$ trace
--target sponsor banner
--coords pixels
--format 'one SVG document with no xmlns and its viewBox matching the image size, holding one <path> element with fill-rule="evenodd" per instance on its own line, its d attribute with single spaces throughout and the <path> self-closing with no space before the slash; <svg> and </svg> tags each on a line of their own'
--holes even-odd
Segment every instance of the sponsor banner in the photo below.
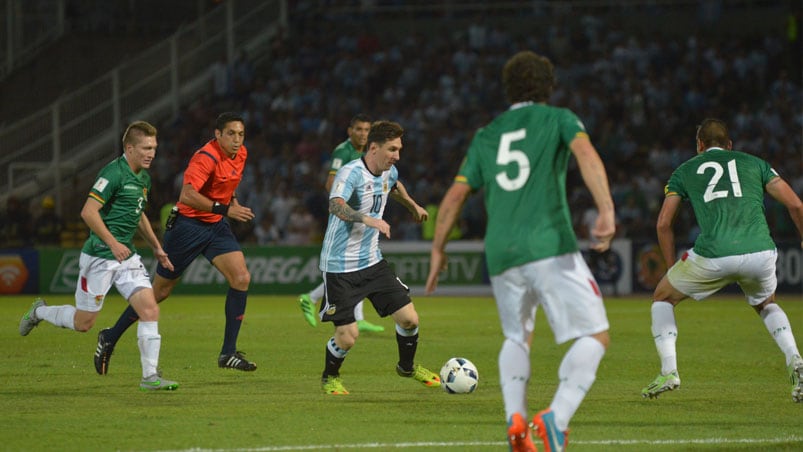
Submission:
<svg viewBox="0 0 803 452">
<path fill-rule="evenodd" d="M 19 249 L 0 249 L 0 295 L 21 294 L 34 294 L 39 292 L 39 256 L 37 250 L 32 248 L 21 248 Z"/>
<path fill-rule="evenodd" d="M 318 263 L 320 250 L 319 246 L 299 247 L 278 247 L 245 247 L 244 251 L 251 276 L 250 294 L 296 294 L 309 291 L 322 281 Z M 456 241 L 448 244 L 449 264 L 439 280 L 438 294 L 491 294 L 485 263 L 483 243 L 478 241 Z M 394 269 L 401 281 L 410 287 L 414 295 L 422 295 L 429 269 L 430 242 L 388 242 L 382 244 L 383 255 Z M 80 250 L 53 249 L 41 252 L 42 276 L 40 284 L 43 293 L 73 293 L 77 279 Z M 625 294 L 630 292 L 631 280 L 631 260 L 630 241 L 617 240 L 608 254 L 598 263 L 592 266 L 601 288 L 607 293 Z M 224 293 L 227 287 L 225 278 L 201 256 L 184 273 L 173 293 L 180 294 L 207 294 Z M 151 274 L 155 273 L 156 263 L 149 249 L 140 249 L 141 258 Z M 587 248 L 587 244 L 581 243 L 581 247 Z"/>
</svg>

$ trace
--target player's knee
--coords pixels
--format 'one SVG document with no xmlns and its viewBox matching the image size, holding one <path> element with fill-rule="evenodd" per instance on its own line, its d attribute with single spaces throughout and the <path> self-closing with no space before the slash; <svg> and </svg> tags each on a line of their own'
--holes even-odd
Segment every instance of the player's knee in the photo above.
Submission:
<svg viewBox="0 0 803 452">
<path fill-rule="evenodd" d="M 602 332 L 591 335 L 591 337 L 600 342 L 605 349 L 607 349 L 609 345 L 610 341 L 610 337 L 608 332 L 607 330 Z"/>
<path fill-rule="evenodd" d="M 250 284 L 251 276 L 249 271 L 247 269 L 237 272 L 232 275 L 231 281 L 229 281 L 231 287 L 238 290 L 247 291 Z"/>
<path fill-rule="evenodd" d="M 81 332 L 86 332 L 90 330 L 94 325 L 95 321 L 95 317 L 89 318 L 80 318 L 76 317 L 74 321 L 74 327 L 76 331 Z"/>
</svg>

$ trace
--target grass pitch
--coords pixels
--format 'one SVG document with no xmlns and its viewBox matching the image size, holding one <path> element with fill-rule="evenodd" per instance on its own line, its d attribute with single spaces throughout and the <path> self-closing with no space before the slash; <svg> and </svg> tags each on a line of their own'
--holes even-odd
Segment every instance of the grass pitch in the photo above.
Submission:
<svg viewBox="0 0 803 452">
<path fill-rule="evenodd" d="M 96 375 L 92 362 L 98 329 L 111 325 L 125 306 L 118 294 L 109 297 L 94 329 L 85 335 L 42 323 L 25 338 L 18 336 L 18 321 L 34 297 L 1 297 L 0 360 L 0 432 L 1 450 L 280 451 L 414 450 L 507 451 L 496 360 L 502 339 L 492 298 L 414 297 L 422 321 L 417 361 L 435 371 L 451 356 L 466 356 L 477 365 L 481 379 L 477 392 L 467 395 L 450 395 L 395 375 L 397 353 L 391 319 L 381 319 L 366 305 L 366 318 L 387 327 L 384 333 L 363 333 L 341 370 L 349 396 L 326 396 L 319 390 L 325 343 L 332 333 L 331 324 L 307 327 L 293 297 L 250 296 L 238 347 L 260 366 L 256 372 L 246 373 L 216 368 L 223 331 L 223 288 L 219 296 L 175 296 L 163 303 L 160 329 L 163 339 L 160 365 L 166 378 L 178 380 L 181 386 L 176 392 L 143 393 L 137 388 L 141 374 L 135 327 L 128 331 L 115 349 L 108 376 Z M 803 450 L 803 405 L 791 402 L 784 359 L 758 316 L 739 298 L 716 297 L 704 302 L 685 301 L 676 310 L 679 327 L 678 353 L 682 388 L 653 400 L 643 400 L 639 392 L 660 370 L 650 331 L 649 295 L 640 297 L 606 299 L 612 341 L 594 386 L 571 422 L 571 450 L 599 451 L 758 450 Z M 532 413 L 548 405 L 557 383 L 557 366 L 568 345 L 557 346 L 541 311 L 538 315 L 529 396 Z M 798 294 L 779 297 L 801 345 L 803 334 L 803 299 Z M 46 297 L 50 305 L 73 303 L 71 296 Z"/>
</svg>

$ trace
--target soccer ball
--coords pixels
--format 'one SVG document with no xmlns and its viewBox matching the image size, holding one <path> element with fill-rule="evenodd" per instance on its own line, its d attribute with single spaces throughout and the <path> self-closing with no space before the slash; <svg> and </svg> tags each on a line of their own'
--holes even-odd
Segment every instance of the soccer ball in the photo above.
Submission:
<svg viewBox="0 0 803 452">
<path fill-rule="evenodd" d="M 465 394 L 470 393 L 476 390 L 478 383 L 478 372 L 476 367 L 472 362 L 465 358 L 459 357 L 453 357 L 446 362 L 440 371 L 441 386 L 447 392 L 453 394 Z"/>
</svg>

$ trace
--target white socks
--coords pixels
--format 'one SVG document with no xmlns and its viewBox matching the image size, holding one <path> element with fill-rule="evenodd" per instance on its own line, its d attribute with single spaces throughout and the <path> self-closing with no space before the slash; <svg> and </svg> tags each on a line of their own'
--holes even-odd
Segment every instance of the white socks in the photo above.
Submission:
<svg viewBox="0 0 803 452">
<path fill-rule="evenodd" d="M 37 308 L 35 314 L 37 318 L 44 320 L 56 326 L 73 330 L 75 330 L 75 318 L 76 308 L 72 305 L 63 305 L 59 306 L 41 306 Z"/>
<path fill-rule="evenodd" d="M 138 341 L 138 345 L 140 350 L 143 379 L 148 377 L 158 372 L 157 371 L 161 341 L 161 337 L 158 332 L 158 322 L 154 321 L 147 322 L 139 320 L 138 325 L 137 333 Z"/>
<path fill-rule="evenodd" d="M 596 379 L 596 373 L 600 362 L 605 353 L 605 347 L 597 340 L 591 337 L 586 336 L 577 339 L 565 355 L 560 365 L 558 372 L 560 383 L 552 401 L 550 405 L 555 417 L 555 426 L 562 431 L 566 431 L 570 421 L 587 393 Z"/>
<path fill-rule="evenodd" d="M 767 329 L 770 333 L 785 356 L 787 365 L 789 365 L 794 357 L 799 354 L 787 315 L 785 313 L 781 307 L 774 303 L 770 303 L 759 313 Z"/>
<path fill-rule="evenodd" d="M 670 303 L 662 301 L 654 301 L 651 308 L 652 326 L 652 332 L 658 354 L 661 360 L 661 373 L 666 374 L 677 369 L 676 340 L 677 342 L 677 327 L 674 312 L 674 306 Z"/>
<path fill-rule="evenodd" d="M 506 419 L 509 420 L 513 414 L 519 413 L 526 418 L 528 413 L 527 408 L 527 386 L 530 376 L 530 359 L 528 345 L 506 339 L 503 344 L 498 357 L 501 388 L 503 396 Z"/>
</svg>

